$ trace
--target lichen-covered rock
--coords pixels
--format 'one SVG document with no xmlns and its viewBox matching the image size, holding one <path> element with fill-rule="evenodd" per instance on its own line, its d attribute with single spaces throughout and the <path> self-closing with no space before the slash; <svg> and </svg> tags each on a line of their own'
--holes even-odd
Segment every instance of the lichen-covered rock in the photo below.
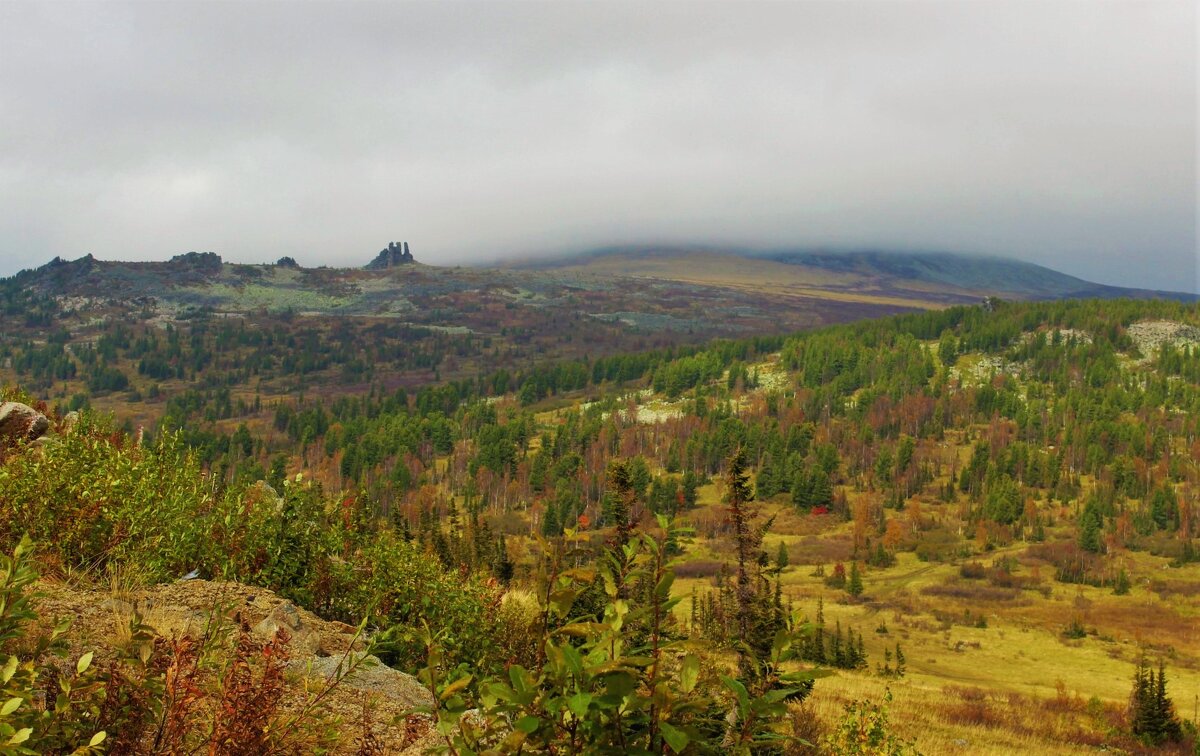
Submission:
<svg viewBox="0 0 1200 756">
<path fill-rule="evenodd" d="M 341 675 L 340 686 L 380 696 L 405 709 L 433 705 L 433 695 L 414 676 L 386 666 L 375 656 L 340 655 L 291 662 L 291 667 L 310 676 L 333 680 Z"/>
<path fill-rule="evenodd" d="M 25 404 L 17 402 L 5 402 L 0 405 L 0 445 L 11 444 L 20 441 L 32 441 L 44 435 L 49 428 L 49 420 L 44 414 Z"/>
<path fill-rule="evenodd" d="M 412 714 L 412 709 L 430 704 L 433 696 L 411 675 L 386 667 L 373 656 L 363 657 L 367 644 L 355 627 L 341 622 L 324 620 L 272 591 L 234 582 L 187 579 L 166 584 L 119 591 L 92 591 L 55 581 L 39 584 L 38 610 L 50 628 L 66 617 L 72 619 L 72 631 L 65 637 L 75 655 L 94 650 L 101 661 L 113 652 L 113 641 L 128 636 L 129 623 L 135 618 L 167 640 L 182 635 L 203 636 L 218 617 L 262 641 L 282 629 L 291 638 L 287 644 L 289 664 L 283 707 L 294 709 L 304 705 L 320 692 L 322 716 L 333 717 L 341 723 L 341 739 L 331 753 L 354 756 L 369 733 L 384 754 L 422 754 L 438 744 L 438 737 L 428 717 Z M 338 680 L 338 665 L 350 660 L 361 661 L 346 678 Z"/>
<path fill-rule="evenodd" d="M 280 630 L 286 632 L 293 654 L 318 655 L 323 653 L 319 636 L 309 624 L 304 621 L 300 614 L 300 610 L 291 602 L 285 601 L 277 606 L 251 629 L 253 633 L 267 639 L 273 638 Z"/>
</svg>

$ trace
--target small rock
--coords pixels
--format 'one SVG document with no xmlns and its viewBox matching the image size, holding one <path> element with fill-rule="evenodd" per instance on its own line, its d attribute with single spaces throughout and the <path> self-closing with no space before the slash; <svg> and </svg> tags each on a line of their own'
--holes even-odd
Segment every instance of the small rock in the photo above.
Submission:
<svg viewBox="0 0 1200 756">
<path fill-rule="evenodd" d="M 46 416 L 29 406 L 18 402 L 5 402 L 0 405 L 0 443 L 12 443 L 18 441 L 32 441 L 44 435 L 49 427 L 49 421 Z"/>
<path fill-rule="evenodd" d="M 124 615 L 132 615 L 134 611 L 133 605 L 126 601 L 115 598 L 110 598 L 98 604 L 101 610 L 111 611 L 115 614 Z"/>
<path fill-rule="evenodd" d="M 273 638 L 279 630 L 284 630 L 289 635 L 291 648 L 310 654 L 320 653 L 320 639 L 318 634 L 304 623 L 297 608 L 290 602 L 282 602 L 262 620 L 252 628 L 252 633 L 267 638 Z"/>
</svg>

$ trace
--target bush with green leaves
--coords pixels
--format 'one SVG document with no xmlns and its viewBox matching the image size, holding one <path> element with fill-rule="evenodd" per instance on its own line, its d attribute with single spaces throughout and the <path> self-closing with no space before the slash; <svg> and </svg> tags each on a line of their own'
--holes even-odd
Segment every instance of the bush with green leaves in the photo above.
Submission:
<svg viewBox="0 0 1200 756">
<path fill-rule="evenodd" d="M 11 547 L 25 532 L 44 545 L 38 557 L 51 568 L 103 575 L 107 569 L 129 569 L 148 582 L 176 579 L 194 570 L 203 578 L 232 580 L 267 587 L 320 614 L 354 623 L 368 616 L 382 626 L 415 627 L 420 620 L 448 633 L 447 648 L 453 657 L 492 668 L 499 660 L 491 619 L 500 591 L 479 578 L 446 571 L 438 560 L 371 523 L 359 496 L 347 494 L 330 500 L 319 485 L 298 475 L 284 481 L 279 492 L 264 484 L 219 486 L 177 436 L 168 433 L 144 445 L 114 429 L 110 422 L 85 411 L 77 426 L 40 447 L 9 456 L 0 467 L 0 547 Z M 391 653 L 393 661 L 415 664 L 421 653 L 418 646 L 398 644 Z"/>
<path fill-rule="evenodd" d="M 205 536 L 205 516 L 217 503 L 215 487 L 192 456 L 184 451 L 174 437 L 167 435 L 145 446 L 113 428 L 111 422 L 86 412 L 72 432 L 54 437 L 37 449 L 10 456 L 0 468 L 0 541 L 10 548 L 25 534 L 44 547 L 40 558 L 70 569 L 101 569 L 111 563 L 136 562 L 151 580 L 180 576 L 197 566 Z"/>
<path fill-rule="evenodd" d="M 107 733 L 98 725 L 105 684 L 92 664 L 93 653 L 84 653 L 74 664 L 74 673 L 64 674 L 48 664 L 48 657 L 66 655 L 61 639 L 70 623 L 61 623 L 48 634 L 40 633 L 33 627 L 38 615 L 32 605 L 33 587 L 38 575 L 30 563 L 31 542 L 24 537 L 10 555 L 0 555 L 0 654 L 5 660 L 0 672 L 0 756 L 43 753 L 99 754 Z"/>
<path fill-rule="evenodd" d="M 336 560 L 332 566 L 332 615 L 351 621 L 367 616 L 380 626 L 390 628 L 381 658 L 400 669 L 417 668 L 425 659 L 425 647 L 405 632 L 427 626 L 440 633 L 445 653 L 453 663 L 469 663 L 474 669 L 493 670 L 504 661 L 496 636 L 496 624 L 501 594 L 499 587 L 476 577 L 466 577 L 443 569 L 439 561 L 416 545 L 384 532 L 367 542 L 349 558 Z"/>
<path fill-rule="evenodd" d="M 892 700 L 890 689 L 885 692 L 883 701 L 877 704 L 867 700 L 857 700 L 846 705 L 843 718 L 821 742 L 824 751 L 839 756 L 920 756 L 914 744 L 901 738 L 892 731 L 889 719 L 889 706 Z"/>
<path fill-rule="evenodd" d="M 680 599 L 670 597 L 674 575 L 665 550 L 673 532 L 662 517 L 657 535 L 634 534 L 624 546 L 604 552 L 595 568 L 549 569 L 543 607 L 544 628 L 539 665 L 533 669 L 511 664 L 505 677 L 476 681 L 469 665 L 450 665 L 442 652 L 442 634 L 426 631 L 417 635 L 428 649 L 428 665 L 419 675 L 438 703 L 423 712 L 433 716 L 446 753 L 481 753 L 763 753 L 781 749 L 791 738 L 785 730 L 788 702 L 803 699 L 811 690 L 815 672 L 783 672 L 782 665 L 793 657 L 794 630 L 780 632 L 753 682 L 717 673 L 674 632 L 673 609 Z M 574 602 L 595 580 L 601 583 L 607 601 L 599 621 L 589 610 L 579 615 Z"/>
</svg>

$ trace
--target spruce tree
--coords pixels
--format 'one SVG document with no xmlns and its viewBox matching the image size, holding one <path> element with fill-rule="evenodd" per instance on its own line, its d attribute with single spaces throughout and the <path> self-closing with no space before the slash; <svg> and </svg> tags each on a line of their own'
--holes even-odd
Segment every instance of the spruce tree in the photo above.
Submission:
<svg viewBox="0 0 1200 756">
<path fill-rule="evenodd" d="M 864 589 L 860 572 L 856 561 L 852 563 L 845 589 L 848 594 L 853 597 L 857 597 L 861 595 Z"/>
<path fill-rule="evenodd" d="M 622 548 L 630 539 L 634 525 L 633 520 L 636 495 L 632 472 L 628 462 L 613 460 L 608 465 L 608 481 L 611 495 L 610 516 L 615 529 L 613 544 L 616 549 Z"/>
<path fill-rule="evenodd" d="M 753 622 L 755 592 L 750 573 L 756 561 L 757 543 L 752 532 L 750 523 L 752 515 L 750 509 L 751 493 L 746 472 L 746 463 L 743 451 L 739 449 L 729 462 L 726 477 L 726 501 L 734 534 L 737 565 L 735 589 L 738 607 L 738 631 L 742 639 L 748 639 Z"/>
<path fill-rule="evenodd" d="M 1182 736 L 1181 725 L 1175 713 L 1173 704 L 1166 692 L 1165 664 L 1160 660 L 1157 674 L 1144 658 L 1140 657 L 1135 671 L 1130 700 L 1130 721 L 1133 734 L 1148 745 L 1159 745 L 1166 742 L 1179 740 Z"/>
</svg>

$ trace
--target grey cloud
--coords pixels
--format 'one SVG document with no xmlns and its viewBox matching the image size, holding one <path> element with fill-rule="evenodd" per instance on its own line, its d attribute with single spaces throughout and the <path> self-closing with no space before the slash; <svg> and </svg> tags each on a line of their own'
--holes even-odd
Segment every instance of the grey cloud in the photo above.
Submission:
<svg viewBox="0 0 1200 756">
<path fill-rule="evenodd" d="M 0 3 L 0 275 L 57 255 L 153 260 L 190 249 L 214 250 L 233 260 L 262 261 L 290 253 L 306 264 L 361 264 L 387 239 L 407 238 L 423 261 L 463 262 L 639 241 L 703 241 L 746 246 L 921 248 L 1015 255 L 1105 282 L 1179 289 L 1196 289 L 1196 10 L 1191 2 L 879 2 L 665 3 Z"/>
</svg>

